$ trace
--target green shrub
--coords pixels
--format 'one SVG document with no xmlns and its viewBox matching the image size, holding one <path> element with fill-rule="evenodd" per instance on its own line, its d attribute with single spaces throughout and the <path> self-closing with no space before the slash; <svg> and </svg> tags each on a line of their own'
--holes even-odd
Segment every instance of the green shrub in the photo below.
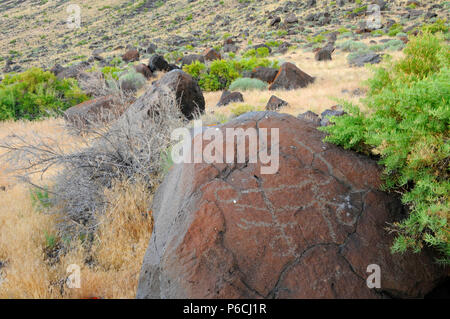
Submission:
<svg viewBox="0 0 450 319">
<path fill-rule="evenodd" d="M 392 39 L 385 43 L 384 46 L 385 48 L 390 50 L 393 51 L 397 51 L 402 50 L 405 46 L 404 42 L 398 39 Z"/>
<path fill-rule="evenodd" d="M 336 31 L 339 32 L 341 34 L 345 33 L 350 32 L 347 28 L 343 27 L 340 28 Z"/>
<path fill-rule="evenodd" d="M 351 52 L 360 50 L 365 49 L 367 49 L 367 45 L 364 43 L 351 40 L 347 40 L 347 41 L 340 43 L 339 46 L 344 52 Z"/>
<path fill-rule="evenodd" d="M 321 42 L 325 41 L 325 36 L 321 34 L 318 35 L 312 38 L 310 37 L 307 39 L 311 42 L 316 43 L 323 43 Z"/>
<path fill-rule="evenodd" d="M 232 81 L 239 77 L 239 73 L 233 60 L 229 61 L 223 60 L 216 60 L 211 63 L 208 73 L 204 73 L 200 75 L 199 85 L 203 89 L 209 91 L 215 91 L 224 89 L 228 88 Z"/>
<path fill-rule="evenodd" d="M 229 88 L 230 91 L 234 91 L 239 90 L 243 91 L 250 90 L 263 90 L 267 88 L 267 83 L 262 81 L 258 79 L 250 78 L 238 78 L 232 82 Z"/>
<path fill-rule="evenodd" d="M 243 55 L 244 58 L 258 57 L 261 58 L 268 57 L 270 53 L 269 54 L 269 49 L 266 47 L 259 47 L 261 48 L 254 49 L 250 49 L 246 51 Z"/>
<path fill-rule="evenodd" d="M 195 79 L 198 81 L 200 78 L 201 73 L 206 69 L 206 65 L 198 61 L 196 61 L 191 64 L 183 66 L 183 71 L 189 74 Z"/>
<path fill-rule="evenodd" d="M 130 69 L 119 77 L 119 84 L 122 89 L 127 90 L 131 90 L 135 91 L 141 88 L 145 85 L 146 81 L 146 79 L 143 74 L 136 72 L 135 68 L 130 68 Z"/>
<path fill-rule="evenodd" d="M 119 76 L 119 74 L 121 71 L 121 69 L 117 67 L 104 66 L 101 70 L 106 79 L 111 78 L 115 79 L 113 80 L 118 80 Z"/>
<path fill-rule="evenodd" d="M 283 42 L 279 41 L 270 40 L 265 43 L 265 44 L 270 47 L 279 47 L 282 43 Z"/>
<path fill-rule="evenodd" d="M 203 89 L 201 90 L 210 91 L 218 91 L 224 89 L 225 87 L 223 83 L 222 84 L 218 78 L 218 77 L 212 75 L 208 73 L 201 74 L 198 84 Z"/>
<path fill-rule="evenodd" d="M 367 11 L 367 5 L 363 6 L 356 8 L 352 11 L 352 13 L 357 14 L 358 14 L 364 11 Z"/>
<path fill-rule="evenodd" d="M 450 264 L 450 230 L 448 222 L 450 210 L 449 203 L 450 184 L 448 167 L 450 155 L 449 137 L 450 103 L 450 90 L 449 47 L 438 36 L 426 33 L 418 37 L 413 37 L 405 49 L 405 58 L 395 63 L 390 62 L 387 66 L 374 68 L 374 76 L 368 82 L 369 90 L 366 98 L 362 101 L 369 111 L 363 112 L 356 106 L 349 103 L 344 103 L 348 115 L 330 119 L 335 124 L 321 129 L 331 134 L 325 139 L 327 141 L 368 154 L 374 153 L 380 156 L 380 162 L 384 167 L 384 189 L 401 193 L 403 202 L 409 209 L 409 215 L 405 220 L 394 223 L 392 227 L 398 234 L 392 248 L 392 252 L 403 252 L 410 249 L 417 253 L 425 246 L 435 247 L 441 254 L 440 262 Z"/>
<path fill-rule="evenodd" d="M 19 74 L 7 74 L 0 84 L 0 120 L 15 119 L 27 119 L 31 120 L 60 114 L 65 110 L 88 99 L 78 86 L 76 80 L 72 79 L 66 79 L 60 80 L 53 73 L 37 68 L 33 68 Z"/>
<path fill-rule="evenodd" d="M 340 34 L 338 37 L 339 38 L 350 38 L 354 36 L 353 32 L 349 31 L 350 32 L 345 32 Z"/>
<path fill-rule="evenodd" d="M 125 62 L 121 59 L 123 58 L 117 57 L 115 57 L 111 60 L 110 65 L 118 67 L 116 66 L 119 66 L 121 65 Z"/>
<path fill-rule="evenodd" d="M 436 73 L 444 67 L 449 65 L 450 59 L 450 52 L 444 49 L 449 47 L 447 46 L 443 47 L 441 40 L 438 36 L 433 36 L 427 33 L 419 37 L 413 37 L 404 50 L 406 57 L 396 65 L 396 69 L 397 73 L 405 75 L 414 79 L 414 80 L 421 79 L 431 74 Z"/>
<path fill-rule="evenodd" d="M 397 24 L 393 24 L 389 30 L 388 33 L 389 36 L 396 36 L 398 33 L 403 32 L 403 29 L 401 25 L 396 23 Z"/>
<path fill-rule="evenodd" d="M 257 67 L 270 67 L 277 68 L 279 67 L 278 62 L 279 61 L 272 61 L 268 59 L 255 58 L 251 58 L 245 59 L 246 58 L 239 60 L 237 63 L 237 68 L 242 71 L 251 71 Z"/>
<path fill-rule="evenodd" d="M 51 206 L 51 202 L 49 196 L 49 192 L 48 187 L 41 187 L 43 188 L 33 187 L 35 188 L 30 188 L 30 192 L 32 204 L 34 208 L 38 210 L 42 210 Z"/>
<path fill-rule="evenodd" d="M 173 51 L 165 54 L 164 57 L 168 62 L 175 62 L 180 59 L 183 58 L 184 55 L 183 52 L 179 51 Z"/>
<path fill-rule="evenodd" d="M 370 49 L 372 51 L 377 52 L 381 52 L 385 49 L 385 45 L 381 44 L 377 44 L 370 46 L 369 50 Z"/>
<path fill-rule="evenodd" d="M 382 36 L 384 35 L 384 31 L 380 29 L 381 30 L 373 30 L 371 33 L 371 35 L 377 37 Z"/>
<path fill-rule="evenodd" d="M 244 58 L 240 60 L 216 60 L 212 62 L 209 68 L 200 62 L 196 62 L 190 65 L 185 65 L 182 69 L 198 81 L 200 87 L 206 91 L 214 91 L 226 89 L 229 87 L 232 82 L 241 76 L 242 72 L 246 71 L 250 71 L 257 67 L 271 67 L 278 68 L 278 61 L 272 61 L 264 58 L 253 57 L 249 58 Z"/>
<path fill-rule="evenodd" d="M 446 21 L 441 19 L 439 19 L 434 22 L 435 23 L 430 24 L 426 24 L 422 27 L 422 31 L 426 33 L 434 33 L 432 34 L 439 32 L 447 33 L 449 31 L 449 27 L 446 25 Z"/>
</svg>

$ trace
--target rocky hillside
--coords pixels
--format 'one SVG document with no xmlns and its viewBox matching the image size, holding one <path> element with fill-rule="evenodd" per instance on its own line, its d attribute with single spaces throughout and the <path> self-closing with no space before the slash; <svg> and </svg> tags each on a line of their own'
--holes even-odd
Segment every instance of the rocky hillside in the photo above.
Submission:
<svg viewBox="0 0 450 319">
<path fill-rule="evenodd" d="M 87 60 L 96 54 L 102 53 L 105 58 L 111 60 L 116 56 L 122 55 L 127 47 L 136 47 L 144 54 L 159 53 L 175 59 L 183 54 L 200 52 L 207 47 L 216 47 L 226 51 L 235 51 L 240 48 L 260 43 L 286 43 L 277 49 L 282 52 L 292 45 L 304 48 L 311 48 L 320 44 L 331 30 L 342 34 L 363 29 L 367 18 L 367 4 L 377 3 L 380 7 L 384 33 L 394 32 L 391 26 L 400 27 L 403 32 L 413 31 L 418 25 L 440 18 L 447 19 L 449 14 L 449 2 L 440 0 L 370 0 L 323 0 L 273 1 L 235 0 L 207 1 L 185 0 L 146 0 L 134 1 L 118 0 L 96 1 L 79 0 L 81 28 L 69 29 L 66 22 L 72 13 L 67 13 L 68 1 L 27 0 L 15 1 L 0 1 L 0 27 L 2 31 L 0 38 L 0 68 L 3 72 L 22 71 L 32 66 L 42 67 L 48 69 L 57 63 L 64 65 L 77 61 Z M 235 37 L 236 47 L 224 47 L 224 38 Z"/>
</svg>

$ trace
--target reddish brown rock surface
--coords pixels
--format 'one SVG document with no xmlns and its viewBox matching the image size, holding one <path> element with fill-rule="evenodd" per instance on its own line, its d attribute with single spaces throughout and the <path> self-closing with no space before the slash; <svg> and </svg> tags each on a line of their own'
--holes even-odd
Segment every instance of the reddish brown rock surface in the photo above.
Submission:
<svg viewBox="0 0 450 319">
<path fill-rule="evenodd" d="M 123 61 L 128 62 L 138 61 L 140 56 L 139 52 L 136 49 L 132 49 L 128 51 L 122 56 Z"/>
<path fill-rule="evenodd" d="M 142 74 L 146 79 L 150 79 L 152 76 L 153 75 L 151 70 L 150 69 L 146 64 L 141 63 L 139 64 L 134 66 L 135 71 Z"/>
<path fill-rule="evenodd" d="M 231 103 L 238 102 L 244 102 L 244 99 L 242 93 L 238 92 L 230 92 L 226 90 L 224 90 L 218 103 L 217 106 L 225 106 Z"/>
<path fill-rule="evenodd" d="M 255 128 L 279 128 L 280 154 L 280 169 L 275 175 L 261 175 L 260 164 L 179 164 L 172 168 L 154 198 L 153 207 L 155 225 L 140 275 L 137 298 L 359 298 L 420 297 L 429 292 L 445 274 L 446 270 L 434 264 L 431 252 L 427 251 L 417 254 L 392 255 L 390 251 L 393 236 L 385 230 L 387 223 L 404 217 L 404 210 L 397 198 L 378 190 L 380 183 L 380 169 L 373 160 L 322 142 L 324 135 L 316 129 L 316 124 L 287 115 L 270 112 L 247 113 L 219 128 L 223 131 L 228 127 Z M 381 288 L 376 290 L 367 288 L 367 266 L 375 263 L 381 267 Z"/>
<path fill-rule="evenodd" d="M 320 49 L 316 52 L 315 53 L 315 59 L 318 61 L 325 61 L 332 60 L 332 54 L 335 50 L 334 46 L 331 44 L 327 44 L 326 46 Z"/>
<path fill-rule="evenodd" d="M 285 101 L 273 95 L 269 100 L 266 106 L 266 110 L 269 111 L 274 111 L 278 110 L 283 107 L 288 105 L 289 104 Z"/>
<path fill-rule="evenodd" d="M 251 71 L 250 77 L 259 79 L 265 82 L 272 83 L 277 75 L 278 74 L 278 70 L 274 68 L 261 67 L 257 67 Z"/>
<path fill-rule="evenodd" d="M 273 82 L 269 87 L 269 90 L 276 90 L 283 89 L 288 90 L 306 87 L 308 85 L 314 82 L 314 78 L 302 71 L 293 64 L 286 61 L 280 68 Z"/>
<path fill-rule="evenodd" d="M 163 75 L 159 80 L 153 83 L 146 92 L 139 97 L 127 110 L 128 115 L 133 114 L 141 114 L 144 119 L 156 109 L 160 109 L 160 105 L 170 103 L 174 107 L 178 107 L 183 115 L 188 119 L 193 119 L 195 115 L 204 113 L 205 107 L 205 101 L 201 90 L 197 82 L 188 74 L 181 70 L 173 70 Z"/>
<path fill-rule="evenodd" d="M 203 53 L 205 60 L 208 61 L 220 60 L 221 58 L 221 56 L 215 49 L 211 48 L 207 48 Z"/>
</svg>

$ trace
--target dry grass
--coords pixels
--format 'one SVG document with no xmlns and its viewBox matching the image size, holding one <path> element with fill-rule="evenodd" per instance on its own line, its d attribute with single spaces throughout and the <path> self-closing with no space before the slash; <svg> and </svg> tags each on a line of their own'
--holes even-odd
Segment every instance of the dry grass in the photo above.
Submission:
<svg viewBox="0 0 450 319">
<path fill-rule="evenodd" d="M 6 262 L 6 266 L 0 270 L 0 298 L 134 298 L 137 285 L 138 276 L 144 254 L 151 232 L 151 214 L 147 211 L 151 196 L 151 192 L 143 182 L 130 183 L 116 181 L 111 189 L 104 191 L 108 203 L 105 214 L 99 216 L 99 227 L 90 246 L 80 241 L 71 243 L 72 249 L 58 260 L 52 259 L 52 253 L 56 251 L 61 239 L 57 229 L 58 216 L 47 213 L 33 204 L 29 185 L 16 181 L 8 171 L 10 163 L 1 162 L 0 186 L 6 186 L 6 190 L 0 192 L 0 261 Z M 45 136 L 53 136 L 56 142 L 73 146 L 79 141 L 76 137 L 67 135 L 61 126 L 62 120 L 49 119 L 37 122 L 1 122 L 0 135 L 1 140 L 14 133 L 32 138 L 36 131 Z M 68 274 L 66 270 L 69 264 L 78 264 L 81 268 L 81 289 L 68 289 L 65 283 Z M 52 172 L 38 182 L 44 183 L 49 182 Z M 50 242 L 48 238 L 54 238 L 54 243 Z"/>
<path fill-rule="evenodd" d="M 92 248 L 86 249 L 80 243 L 72 253 L 64 257 L 61 266 L 63 271 L 69 264 L 76 264 L 81 266 L 81 289 L 67 289 L 62 297 L 69 298 L 134 298 L 136 291 L 139 273 L 151 233 L 152 223 L 151 213 L 147 211 L 151 195 L 145 183 L 130 184 L 126 182 L 116 182 L 112 189 L 105 191 L 105 197 L 110 203 L 106 213 L 99 216 L 100 226 L 96 233 Z M 93 264 L 88 266 L 84 264 L 85 259 L 93 259 Z"/>
</svg>

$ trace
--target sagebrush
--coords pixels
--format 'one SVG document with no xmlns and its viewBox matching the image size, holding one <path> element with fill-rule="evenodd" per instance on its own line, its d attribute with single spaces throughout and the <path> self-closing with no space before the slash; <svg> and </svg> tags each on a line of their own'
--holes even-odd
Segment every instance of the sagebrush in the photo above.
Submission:
<svg viewBox="0 0 450 319">
<path fill-rule="evenodd" d="M 335 125 L 323 128 L 329 135 L 325 140 L 363 153 L 380 155 L 380 162 L 384 167 L 385 189 L 401 192 L 403 203 L 409 207 L 410 213 L 408 218 L 401 222 L 395 223 L 391 229 L 398 234 L 392 248 L 393 252 L 403 252 L 409 249 L 419 253 L 425 246 L 435 247 L 441 254 L 440 262 L 450 264 L 450 228 L 448 223 L 450 208 L 449 204 L 450 184 L 449 176 L 450 152 L 449 136 L 450 104 L 450 53 L 448 44 L 442 41 L 442 35 L 425 33 L 411 39 L 404 51 L 405 57 L 398 62 L 374 69 L 374 76 L 368 82 L 369 90 L 366 98 L 362 101 L 369 111 L 363 113 L 358 106 L 346 103 L 347 115 L 331 119 Z"/>
<path fill-rule="evenodd" d="M 7 74 L 0 84 L 0 120 L 17 119 L 25 119 L 32 120 L 44 117 L 55 116 L 59 115 L 65 110 L 88 99 L 88 97 L 79 89 L 76 79 L 58 79 L 53 73 L 37 68 L 32 68 L 22 73 L 16 74 Z"/>
</svg>

